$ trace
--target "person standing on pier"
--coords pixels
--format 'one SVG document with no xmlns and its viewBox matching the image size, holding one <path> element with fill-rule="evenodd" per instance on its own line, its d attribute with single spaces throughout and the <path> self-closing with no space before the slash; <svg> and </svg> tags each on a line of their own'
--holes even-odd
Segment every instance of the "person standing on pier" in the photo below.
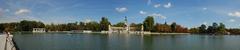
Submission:
<svg viewBox="0 0 240 50">
<path fill-rule="evenodd" d="M 5 45 L 4 50 L 7 50 L 7 45 L 8 47 L 7 43 L 9 40 L 10 33 L 9 32 L 5 30 L 4 32 L 3 32 L 6 36 L 5 40 L 6 38 L 5 43 Z"/>
</svg>

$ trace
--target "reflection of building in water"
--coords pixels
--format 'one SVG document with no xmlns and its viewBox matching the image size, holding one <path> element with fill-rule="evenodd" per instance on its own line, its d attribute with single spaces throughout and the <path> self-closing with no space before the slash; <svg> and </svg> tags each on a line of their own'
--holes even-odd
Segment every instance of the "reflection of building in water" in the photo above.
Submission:
<svg viewBox="0 0 240 50">
<path fill-rule="evenodd" d="M 33 31 L 31 32 L 46 32 L 45 29 L 46 28 L 33 28 Z"/>
<path fill-rule="evenodd" d="M 141 26 L 141 30 L 137 30 L 137 28 L 135 27 L 130 27 L 130 25 L 128 23 L 127 17 L 125 17 L 124 24 L 126 24 L 122 27 L 116 27 L 109 25 L 109 29 L 108 27 L 109 31 L 109 33 L 141 33 L 143 30 L 143 26 Z"/>
</svg>

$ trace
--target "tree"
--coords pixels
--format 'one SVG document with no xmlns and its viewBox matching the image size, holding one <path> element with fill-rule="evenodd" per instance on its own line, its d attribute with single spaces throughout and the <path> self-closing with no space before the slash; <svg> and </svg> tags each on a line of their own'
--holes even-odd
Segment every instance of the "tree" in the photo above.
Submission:
<svg viewBox="0 0 240 50">
<path fill-rule="evenodd" d="M 101 30 L 107 31 L 108 29 L 108 25 L 112 25 L 111 24 L 108 20 L 107 18 L 103 17 L 102 18 L 100 22 Z"/>
<path fill-rule="evenodd" d="M 12 22 L 14 23 L 4 23 L 2 26 L 2 31 L 16 31 L 16 29 L 19 23 L 18 23 Z"/>
<path fill-rule="evenodd" d="M 80 28 L 78 29 L 83 30 L 85 29 L 85 23 L 84 22 L 80 22 L 79 25 Z"/>
<path fill-rule="evenodd" d="M 50 25 L 46 25 L 45 27 L 47 31 L 58 31 L 60 30 L 56 28 L 60 28 L 56 26 L 58 25 L 54 25 L 52 22 Z"/>
<path fill-rule="evenodd" d="M 215 29 L 216 28 L 218 27 L 218 24 L 214 22 L 212 25 Z"/>
<path fill-rule="evenodd" d="M 188 31 L 188 29 L 184 27 L 183 27 L 180 25 L 176 25 L 176 27 L 175 32 L 180 33 L 187 33 Z"/>
<path fill-rule="evenodd" d="M 141 23 L 135 24 L 136 23 L 132 23 L 131 22 L 130 27 L 131 27 L 135 28 L 130 30 L 132 31 L 141 31 L 142 25 Z"/>
<path fill-rule="evenodd" d="M 176 32 L 176 26 L 177 26 L 176 22 L 174 22 L 171 24 L 171 28 L 172 32 Z"/>
<path fill-rule="evenodd" d="M 192 28 L 188 31 L 190 31 L 190 33 L 199 33 L 199 29 L 197 28 Z"/>
<path fill-rule="evenodd" d="M 155 27 L 157 32 L 171 32 L 171 27 L 169 25 L 165 24 L 159 24 L 157 23 Z"/>
<path fill-rule="evenodd" d="M 144 31 L 152 31 L 154 26 L 154 20 L 153 16 L 149 16 L 144 20 L 143 25 L 144 27 Z"/>
<path fill-rule="evenodd" d="M 238 28 L 230 28 L 232 29 L 228 29 L 226 30 L 232 34 L 238 34 L 239 36 L 240 32 L 240 29 Z"/>
<path fill-rule="evenodd" d="M 213 31 L 214 28 L 212 26 L 208 26 L 207 31 L 207 33 L 214 33 L 214 29 Z"/>
<path fill-rule="evenodd" d="M 222 23 L 220 23 L 218 28 L 217 29 L 217 33 L 226 33 L 225 25 Z"/>
<path fill-rule="evenodd" d="M 219 29 L 219 28 L 218 24 L 214 22 L 211 27 L 210 25 L 207 30 L 208 33 L 212 33 L 213 34 L 218 33 Z M 221 23 L 221 27 L 225 27 L 224 28 L 226 27 L 222 24 Z"/>
<path fill-rule="evenodd" d="M 218 24 L 214 22 L 212 25 L 213 29 L 213 33 L 215 33 L 219 30 L 217 30 L 218 28 Z"/>
<path fill-rule="evenodd" d="M 99 23 L 98 23 L 94 21 L 91 22 L 87 23 L 86 22 L 86 26 L 87 30 L 100 31 L 100 27 Z"/>
<path fill-rule="evenodd" d="M 199 28 L 199 33 L 206 33 L 206 25 L 202 24 Z"/>
<path fill-rule="evenodd" d="M 24 20 L 20 22 L 20 25 L 21 31 L 32 31 L 33 28 L 44 28 L 45 26 L 42 22 L 30 21 Z"/>
<path fill-rule="evenodd" d="M 4 26 L 3 25 L 5 24 L 0 24 L 0 31 L 2 32 L 4 30 Z"/>
<path fill-rule="evenodd" d="M 124 27 L 125 25 L 125 23 L 123 22 L 119 22 L 116 24 L 112 26 L 119 27 Z"/>
<path fill-rule="evenodd" d="M 68 31 L 73 30 L 77 30 L 77 22 L 73 23 L 69 23 L 67 24 L 68 30 L 67 28 Z"/>
</svg>

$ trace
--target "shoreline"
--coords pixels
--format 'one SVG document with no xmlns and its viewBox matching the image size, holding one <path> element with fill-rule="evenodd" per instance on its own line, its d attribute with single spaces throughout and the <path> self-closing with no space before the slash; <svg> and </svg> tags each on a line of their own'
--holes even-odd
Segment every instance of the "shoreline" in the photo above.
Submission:
<svg viewBox="0 0 240 50">
<path fill-rule="evenodd" d="M 61 33 L 65 33 L 76 34 L 138 34 L 151 35 L 186 35 L 193 34 L 206 35 L 240 35 L 238 34 L 206 34 L 192 33 L 163 33 L 159 32 L 161 33 L 157 32 L 136 32 L 132 31 L 134 32 L 124 33 L 125 32 L 121 33 L 117 33 L 119 32 L 113 33 L 105 32 L 97 31 L 99 32 L 92 31 L 94 32 L 80 32 L 66 31 L 53 31 L 43 32 L 39 32 L 25 31 L 19 31 L 15 32 L 12 33 L 32 33 L 36 34 L 47 33 L 59 33 L 57 32 Z"/>
<path fill-rule="evenodd" d="M 57 31 L 43 32 L 34 32 L 28 31 L 25 31 L 21 32 L 14 32 L 17 33 L 24 33 L 24 32 L 37 34 L 46 33 L 56 33 L 60 32 L 64 33 L 77 34 L 137 34 L 150 35 L 188 35 L 193 33 L 165 33 L 151 32 L 143 32 L 141 33 L 137 32 L 139 33 L 134 32 L 124 33 L 115 33 L 101 32 L 79 32 L 65 31 Z"/>
</svg>

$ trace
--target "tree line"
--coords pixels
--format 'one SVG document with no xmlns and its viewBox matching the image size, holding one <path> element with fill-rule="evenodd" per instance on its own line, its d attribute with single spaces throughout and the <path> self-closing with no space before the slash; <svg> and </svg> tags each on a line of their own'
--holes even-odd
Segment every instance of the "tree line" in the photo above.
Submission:
<svg viewBox="0 0 240 50">
<path fill-rule="evenodd" d="M 108 29 L 108 25 L 116 26 L 117 27 L 121 27 L 125 26 L 125 23 L 123 22 L 119 22 L 116 24 L 111 24 L 106 17 L 102 17 L 100 21 L 99 22 L 95 21 L 87 22 L 77 22 L 62 24 L 44 24 L 43 22 L 37 21 L 33 21 L 23 20 L 19 22 L 5 23 L 0 23 L 0 29 L 1 33 L 3 31 L 32 31 L 33 28 L 46 28 L 47 31 L 63 31 L 80 30 L 84 30 L 101 31 L 107 31 Z M 240 29 L 238 28 L 230 29 L 226 29 L 224 24 L 222 23 L 216 23 L 214 22 L 211 26 L 207 26 L 203 24 L 200 26 L 195 28 L 191 28 L 189 29 L 180 25 L 175 22 L 171 23 L 172 24 L 167 24 L 167 22 L 163 23 L 156 23 L 154 22 L 154 18 L 153 16 L 149 16 L 145 18 L 145 20 L 141 23 L 131 23 L 130 25 L 131 27 L 135 27 L 135 31 L 140 31 L 142 26 L 144 27 L 144 31 L 156 32 L 167 33 L 188 33 L 205 34 L 224 34 L 229 33 L 236 34 L 240 34 Z"/>
<path fill-rule="evenodd" d="M 155 24 L 153 16 L 149 16 L 143 21 L 144 31 L 157 32 L 170 33 L 188 33 L 188 29 L 180 25 L 179 25 L 175 22 L 173 22 L 173 23 L 169 25 L 169 23 L 168 25 L 166 21 L 164 24 L 157 23 Z"/>
<path fill-rule="evenodd" d="M 0 25 L 0 29 L 1 33 L 3 31 L 32 31 L 33 28 L 44 28 L 45 26 L 45 24 L 39 21 L 40 22 L 36 21 L 30 21 L 24 20 L 19 22 L 5 23 L 1 23 Z"/>
<path fill-rule="evenodd" d="M 191 28 L 189 29 L 178 24 L 175 23 L 177 22 L 174 22 L 171 24 L 170 25 L 165 22 L 164 24 L 160 24 L 158 23 L 154 24 L 154 20 L 153 16 L 148 16 L 144 21 L 143 23 L 144 27 L 144 31 L 158 32 L 169 33 L 187 33 L 202 34 L 229 34 L 227 33 L 236 34 L 240 34 L 240 29 L 238 28 L 233 28 L 227 29 L 223 23 L 219 23 L 219 24 L 215 22 L 213 22 L 211 26 L 207 26 L 204 24 L 203 24 L 200 26 L 196 28 Z"/>
<path fill-rule="evenodd" d="M 227 33 L 236 34 L 240 34 L 240 29 L 238 28 L 233 28 L 227 29 L 223 23 L 219 23 L 219 24 L 215 22 L 214 23 L 213 22 L 211 26 L 207 26 L 204 24 L 203 24 L 200 26 L 196 28 L 191 28 L 189 31 L 193 33 L 204 34 L 229 34 Z"/>
</svg>

